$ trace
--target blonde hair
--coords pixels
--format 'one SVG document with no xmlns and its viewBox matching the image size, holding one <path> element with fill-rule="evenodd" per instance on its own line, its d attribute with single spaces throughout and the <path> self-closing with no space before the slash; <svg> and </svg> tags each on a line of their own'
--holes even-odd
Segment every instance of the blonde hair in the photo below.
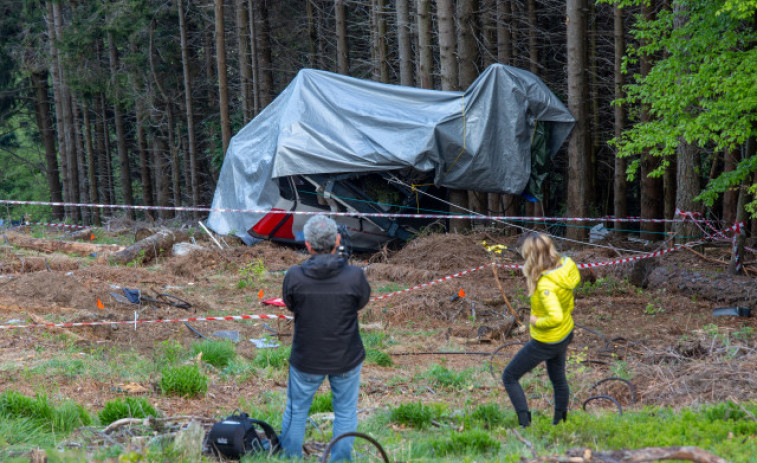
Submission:
<svg viewBox="0 0 757 463">
<path fill-rule="evenodd" d="M 524 276 L 526 277 L 529 295 L 532 295 L 536 289 L 537 284 L 541 274 L 545 271 L 553 269 L 559 265 L 561 257 L 557 251 L 552 240 L 547 235 L 540 233 L 531 233 L 525 239 L 521 247 L 521 253 L 525 259 L 525 263 L 522 269 Z"/>
</svg>

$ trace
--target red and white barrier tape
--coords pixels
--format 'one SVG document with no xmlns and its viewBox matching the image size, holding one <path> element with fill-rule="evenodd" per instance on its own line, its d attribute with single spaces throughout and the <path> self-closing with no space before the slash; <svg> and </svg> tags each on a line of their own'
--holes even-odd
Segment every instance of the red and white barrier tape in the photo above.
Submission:
<svg viewBox="0 0 757 463">
<path fill-rule="evenodd" d="M 119 205 L 76 203 L 0 200 L 0 204 L 61 206 L 99 208 L 120 209 L 151 210 L 168 210 L 186 212 L 211 212 L 234 213 L 313 215 L 326 214 L 332 216 L 357 217 L 402 218 L 450 219 L 473 220 L 527 221 L 546 222 L 601 222 L 606 220 L 601 218 L 580 218 L 546 217 L 494 216 L 488 216 L 472 214 L 420 214 L 386 213 L 331 212 L 311 211 L 288 211 L 233 209 L 194 207 L 176 207 L 129 205 Z M 629 218 L 627 219 L 613 219 L 613 221 L 621 222 L 676 223 L 686 219 L 645 219 Z"/>
<path fill-rule="evenodd" d="M 294 318 L 292 316 L 273 314 L 261 315 L 218 316 L 214 317 L 196 317 L 180 319 L 139 320 L 121 321 L 74 322 L 66 323 L 35 324 L 15 325 L 0 325 L 0 329 L 27 328 L 71 327 L 88 326 L 125 325 L 149 324 L 160 323 L 183 322 L 212 321 L 246 320 L 269 319 L 284 319 L 289 320 Z"/>
<path fill-rule="evenodd" d="M 88 227 L 80 225 L 75 225 L 56 223 L 47 223 L 38 222 L 34 223 L 31 223 L 31 225 L 47 226 L 51 227 L 72 228 L 76 228 L 81 229 L 88 228 Z"/>
<path fill-rule="evenodd" d="M 490 266 L 493 264 L 486 264 L 478 267 L 467 270 L 460 272 L 426 283 L 425 283 L 408 288 L 372 298 L 371 298 L 369 302 L 372 302 L 384 299 L 392 296 L 410 291 L 427 287 L 450 280 L 473 272 Z"/>
</svg>

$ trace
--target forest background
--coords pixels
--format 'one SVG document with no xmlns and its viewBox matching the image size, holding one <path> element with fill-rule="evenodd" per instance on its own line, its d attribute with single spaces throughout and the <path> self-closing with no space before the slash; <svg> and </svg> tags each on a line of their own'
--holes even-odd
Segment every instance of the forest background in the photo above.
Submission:
<svg viewBox="0 0 757 463">
<path fill-rule="evenodd" d="M 754 149 L 757 118 L 757 0 L 128 0 L 80 1 L 1 0 L 0 15 L 0 199 L 158 206 L 208 206 L 231 135 L 266 107 L 302 68 L 315 68 L 386 83 L 446 90 L 465 90 L 491 62 L 515 66 L 534 72 L 565 102 L 578 122 L 569 140 L 555 158 L 542 203 L 528 203 L 515 196 L 449 190 L 449 201 L 485 214 L 537 216 L 673 218 L 676 210 L 704 213 L 726 224 L 744 220 L 753 237 L 757 235 L 757 156 Z M 98 225 L 104 220 L 101 209 L 16 206 L 6 214 Z M 689 237 L 695 230 L 665 230 L 662 223 L 641 223 L 640 230 L 646 239 L 662 238 L 666 231 Z M 565 235 L 585 239 L 587 228 L 570 227 Z M 176 213 L 167 209 L 150 218 L 169 219 Z M 134 219 L 133 208 L 123 213 Z"/>
</svg>

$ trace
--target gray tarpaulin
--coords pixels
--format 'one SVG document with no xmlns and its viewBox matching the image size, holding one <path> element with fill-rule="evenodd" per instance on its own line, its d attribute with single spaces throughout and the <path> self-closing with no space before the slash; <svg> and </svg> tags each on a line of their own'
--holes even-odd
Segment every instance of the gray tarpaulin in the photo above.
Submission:
<svg viewBox="0 0 757 463">
<path fill-rule="evenodd" d="M 277 98 L 233 137 L 225 157 L 212 205 L 213 209 L 269 210 L 280 196 L 274 178 L 302 174 L 390 171 L 410 167 L 433 174 L 437 186 L 486 192 L 519 194 L 526 188 L 531 170 L 531 143 L 537 121 L 550 123 L 548 150 L 554 155 L 567 137 L 575 121 L 561 101 L 532 73 L 516 68 L 496 64 L 488 67 L 465 92 L 440 91 L 385 84 L 318 70 L 303 69 Z M 218 233 L 243 235 L 261 218 L 261 214 L 212 212 L 206 224 Z"/>
</svg>

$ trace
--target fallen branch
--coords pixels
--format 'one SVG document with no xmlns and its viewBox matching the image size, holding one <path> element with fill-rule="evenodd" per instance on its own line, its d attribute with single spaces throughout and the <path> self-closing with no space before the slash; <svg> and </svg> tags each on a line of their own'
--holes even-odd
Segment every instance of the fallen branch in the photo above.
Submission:
<svg viewBox="0 0 757 463">
<path fill-rule="evenodd" d="M 496 263 L 493 263 L 491 267 L 493 272 L 496 283 L 502 294 L 504 300 L 508 308 L 515 319 L 515 324 L 520 324 L 519 318 L 517 314 L 511 305 L 508 299 L 505 294 L 505 292 L 498 277 L 498 272 Z"/>
<path fill-rule="evenodd" d="M 140 418 L 124 418 L 117 420 L 113 422 L 101 431 L 103 434 L 107 434 L 120 427 L 121 427 L 133 424 L 140 424 L 146 426 L 150 425 L 151 420 L 149 417 L 144 419 Z"/>
</svg>

